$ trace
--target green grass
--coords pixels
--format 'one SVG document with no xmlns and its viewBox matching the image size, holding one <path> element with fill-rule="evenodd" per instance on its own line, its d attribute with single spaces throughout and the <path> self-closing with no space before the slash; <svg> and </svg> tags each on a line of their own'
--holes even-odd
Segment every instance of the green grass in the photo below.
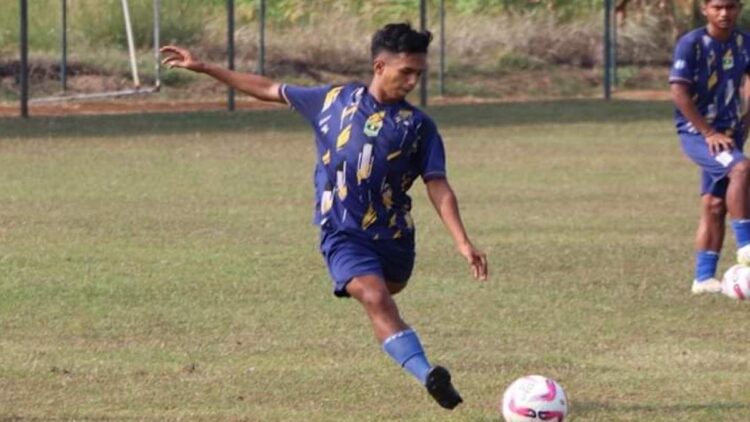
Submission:
<svg viewBox="0 0 750 422">
<path fill-rule="evenodd" d="M 518 376 L 537 372 L 556 378 L 568 390 L 574 421 L 746 421 L 750 412 L 747 395 L 746 305 L 720 297 L 691 297 L 692 239 L 698 215 L 697 171 L 680 153 L 666 103 L 575 101 L 518 104 L 436 107 L 431 110 L 446 140 L 450 176 L 473 240 L 488 252 L 492 274 L 488 284 L 474 283 L 418 183 L 413 190 L 418 234 L 418 260 L 411 286 L 397 298 L 404 317 L 419 331 L 432 361 L 450 367 L 467 403 L 451 414 L 435 406 L 420 387 L 382 354 L 357 303 L 332 297 L 311 221 L 312 137 L 302 121 L 285 110 L 260 112 L 0 120 L 0 417 L 1 421 L 62 420 L 141 420 L 358 421 L 413 420 L 498 421 L 497 404 L 504 388 Z M 728 267 L 732 252 L 730 238 L 721 269 Z"/>
</svg>

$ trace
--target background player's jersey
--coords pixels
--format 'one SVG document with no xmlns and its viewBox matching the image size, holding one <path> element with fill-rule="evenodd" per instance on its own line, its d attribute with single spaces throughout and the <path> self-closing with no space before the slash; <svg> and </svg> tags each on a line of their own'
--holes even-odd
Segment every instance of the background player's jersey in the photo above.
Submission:
<svg viewBox="0 0 750 422">
<path fill-rule="evenodd" d="M 692 31 L 680 38 L 677 43 L 669 79 L 670 83 L 685 83 L 690 85 L 693 100 L 698 110 L 713 128 L 731 133 L 742 129 L 741 114 L 742 101 L 740 93 L 744 75 L 748 73 L 750 62 L 750 38 L 746 33 L 736 30 L 725 43 L 711 37 L 708 33 L 707 28 L 703 27 Z M 697 131 L 679 110 L 675 110 L 675 121 L 678 132 L 697 133 Z"/>
<path fill-rule="evenodd" d="M 341 86 L 300 87 L 286 84 L 281 86 L 281 94 L 291 106 L 308 120 L 314 129 L 317 149 L 317 160 L 314 176 L 316 199 L 315 222 L 322 226 L 342 230 L 375 239 L 396 239 L 413 234 L 414 226 L 410 215 L 411 199 L 406 193 L 416 178 L 421 176 L 425 181 L 445 177 L 445 156 L 443 143 L 432 120 L 422 112 L 405 101 L 393 104 L 380 104 L 369 94 L 366 86 L 354 83 Z"/>
</svg>

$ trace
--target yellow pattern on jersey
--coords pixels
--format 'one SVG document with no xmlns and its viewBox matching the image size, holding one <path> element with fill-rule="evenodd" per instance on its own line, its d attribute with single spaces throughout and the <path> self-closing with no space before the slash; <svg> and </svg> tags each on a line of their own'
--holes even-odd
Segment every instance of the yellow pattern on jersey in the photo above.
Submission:
<svg viewBox="0 0 750 422">
<path fill-rule="evenodd" d="M 362 224 L 362 229 L 365 230 L 375 223 L 377 219 L 377 215 L 373 207 L 372 203 L 370 203 L 368 209 L 365 214 L 362 221 L 361 226 Z"/>
<path fill-rule="evenodd" d="M 342 90 L 344 86 L 338 86 L 340 87 L 335 87 L 333 88 L 327 93 L 325 98 L 323 107 L 321 111 L 322 112 L 326 111 L 333 103 L 336 99 Z"/>
<path fill-rule="evenodd" d="M 350 124 L 338 135 L 336 146 L 337 150 L 341 150 L 346 144 L 349 140 L 350 138 L 352 125 Z"/>
</svg>

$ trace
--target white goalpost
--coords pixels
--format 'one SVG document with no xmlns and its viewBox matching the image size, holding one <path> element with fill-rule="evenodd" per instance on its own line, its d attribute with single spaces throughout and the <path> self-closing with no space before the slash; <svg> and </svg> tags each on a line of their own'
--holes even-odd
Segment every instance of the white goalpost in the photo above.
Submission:
<svg viewBox="0 0 750 422">
<path fill-rule="evenodd" d="M 152 0 L 153 6 L 153 51 L 155 64 L 154 69 L 154 84 L 150 86 L 141 86 L 140 76 L 136 56 L 135 46 L 128 0 L 121 0 L 128 48 L 128 53 L 132 82 L 132 88 L 114 91 L 80 94 L 61 95 L 36 98 L 31 98 L 27 101 L 32 104 L 81 99 L 93 99 L 148 94 L 158 92 L 161 86 L 160 39 L 160 0 Z M 63 25 L 61 32 L 62 45 L 61 72 L 61 79 L 65 82 L 66 64 L 67 60 L 66 55 L 67 47 L 66 42 L 66 0 L 62 0 Z"/>
</svg>

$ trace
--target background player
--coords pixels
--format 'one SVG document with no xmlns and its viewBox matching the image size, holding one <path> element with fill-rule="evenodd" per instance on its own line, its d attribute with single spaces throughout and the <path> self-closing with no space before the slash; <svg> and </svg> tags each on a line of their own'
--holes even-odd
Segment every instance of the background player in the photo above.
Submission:
<svg viewBox="0 0 750 422">
<path fill-rule="evenodd" d="M 726 215 L 728 211 L 738 247 L 737 259 L 740 264 L 750 265 L 750 219 L 748 181 L 750 174 L 750 164 L 742 152 L 748 125 L 748 114 L 742 115 L 741 85 L 750 68 L 750 37 L 735 28 L 743 4 L 738 0 L 703 0 L 702 11 L 707 20 L 707 26 L 692 31 L 683 36 L 676 45 L 670 79 L 672 97 L 676 106 L 675 121 L 683 150 L 702 170 L 701 193 L 702 199 L 701 216 L 696 238 L 696 258 L 695 277 L 692 287 L 692 293 L 713 293 L 721 291 L 721 284 L 715 275 L 724 236 Z"/>
</svg>

